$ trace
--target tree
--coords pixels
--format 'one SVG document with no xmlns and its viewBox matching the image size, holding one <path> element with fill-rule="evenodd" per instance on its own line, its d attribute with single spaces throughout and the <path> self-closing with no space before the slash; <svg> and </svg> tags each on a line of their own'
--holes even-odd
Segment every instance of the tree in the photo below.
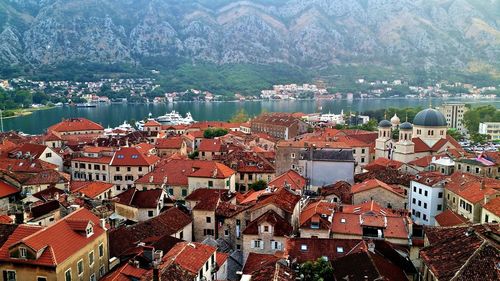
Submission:
<svg viewBox="0 0 500 281">
<path fill-rule="evenodd" d="M 500 111 L 495 107 L 491 105 L 487 105 L 485 106 L 481 106 L 473 108 L 469 108 L 469 109 L 464 115 L 464 123 L 466 128 L 471 132 L 478 132 L 480 122 L 500 122 Z"/>
<path fill-rule="evenodd" d="M 300 266 L 299 273 L 300 277 L 301 275 L 301 280 L 306 281 L 333 281 L 333 269 L 329 261 L 324 258 L 319 258 L 315 261 L 309 261 L 304 263 Z"/>
<path fill-rule="evenodd" d="M 453 138 L 457 141 L 460 141 L 462 138 L 462 134 L 456 129 L 452 128 L 447 130 L 447 135 L 451 136 Z"/>
<path fill-rule="evenodd" d="M 251 189 L 255 191 L 263 190 L 267 188 L 267 182 L 263 180 L 259 180 L 249 185 L 249 189 Z"/>
<path fill-rule="evenodd" d="M 204 138 L 211 139 L 222 136 L 226 135 L 228 132 L 228 130 L 227 129 L 219 128 L 209 128 L 204 131 Z"/>
<path fill-rule="evenodd" d="M 231 123 L 243 123 L 248 121 L 249 119 L 249 117 L 246 111 L 242 108 L 236 112 L 232 117 L 230 120 Z"/>
<path fill-rule="evenodd" d="M 471 141 L 474 143 L 482 144 L 488 141 L 488 135 L 476 133 L 472 133 L 471 136 Z"/>
</svg>

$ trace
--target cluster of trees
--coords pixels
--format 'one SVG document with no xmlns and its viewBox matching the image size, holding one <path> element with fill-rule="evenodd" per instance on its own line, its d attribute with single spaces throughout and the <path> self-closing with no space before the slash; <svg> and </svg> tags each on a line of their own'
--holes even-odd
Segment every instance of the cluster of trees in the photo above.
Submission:
<svg viewBox="0 0 500 281">
<path fill-rule="evenodd" d="M 226 135 L 228 132 L 228 130 L 223 128 L 209 128 L 204 131 L 204 138 L 211 139 L 218 137 L 220 137 Z"/>
<path fill-rule="evenodd" d="M 21 89 L 9 91 L 0 88 L 0 110 L 6 110 L 3 114 L 4 117 L 6 117 L 14 115 L 13 110 L 21 108 L 29 108 L 33 104 L 40 104 L 49 105 L 60 102 L 66 102 L 65 98 L 61 97 L 48 95 L 42 92 L 37 92 L 33 93 L 27 90 L 23 90 Z"/>
<path fill-rule="evenodd" d="M 468 109 L 464 116 L 464 124 L 468 131 L 471 136 L 471 141 L 474 143 L 485 143 L 488 139 L 487 135 L 479 134 L 479 123 L 484 122 L 500 122 L 500 111 L 496 109 L 496 107 L 492 105 L 488 105 L 476 107 L 472 107 L 469 105 L 467 105 Z"/>
</svg>

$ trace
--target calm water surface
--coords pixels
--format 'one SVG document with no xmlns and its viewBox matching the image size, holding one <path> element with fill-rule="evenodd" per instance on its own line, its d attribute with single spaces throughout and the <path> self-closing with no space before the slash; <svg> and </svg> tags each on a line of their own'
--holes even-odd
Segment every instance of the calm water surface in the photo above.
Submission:
<svg viewBox="0 0 500 281">
<path fill-rule="evenodd" d="M 259 115 L 262 111 L 273 112 L 299 112 L 310 113 L 317 112 L 317 102 L 313 100 L 302 100 L 298 101 L 258 101 L 236 102 L 181 102 L 166 104 L 109 104 L 99 105 L 94 108 L 80 108 L 65 106 L 47 110 L 36 111 L 31 115 L 4 120 L 4 130 L 17 130 L 31 134 L 43 133 L 46 128 L 66 118 L 79 117 L 84 117 L 99 123 L 106 127 L 115 127 L 127 120 L 140 120 L 147 117 L 150 112 L 156 117 L 170 111 L 175 110 L 184 115 L 188 112 L 192 114 L 194 119 L 198 121 L 205 120 L 218 120 L 227 121 L 241 108 L 245 109 L 248 114 L 252 116 Z M 429 100 L 423 99 L 361 99 L 345 100 L 322 100 L 318 103 L 322 106 L 322 113 L 338 113 L 342 110 L 360 112 L 391 107 L 400 107 L 429 106 Z M 481 100 L 439 99 L 432 99 L 432 105 L 437 106 L 445 102 L 460 102 L 471 103 L 475 106 L 491 104 L 500 109 L 500 99 Z"/>
</svg>

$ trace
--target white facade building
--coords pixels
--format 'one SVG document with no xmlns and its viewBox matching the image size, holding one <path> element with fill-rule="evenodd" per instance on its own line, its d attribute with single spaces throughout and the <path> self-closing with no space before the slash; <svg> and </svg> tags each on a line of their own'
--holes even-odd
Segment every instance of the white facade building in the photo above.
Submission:
<svg viewBox="0 0 500 281">
<path fill-rule="evenodd" d="M 479 124 L 479 133 L 482 134 L 489 135 L 492 141 L 493 140 L 499 140 L 500 138 L 500 122 L 484 122 Z"/>
<path fill-rule="evenodd" d="M 418 175 L 416 180 L 411 181 L 410 190 L 409 206 L 412 214 L 412 218 L 416 223 L 424 225 L 435 225 L 435 216 L 441 213 L 444 209 L 444 185 L 442 181 L 444 177 L 436 173 L 431 172 L 429 173 L 422 173 Z"/>
</svg>

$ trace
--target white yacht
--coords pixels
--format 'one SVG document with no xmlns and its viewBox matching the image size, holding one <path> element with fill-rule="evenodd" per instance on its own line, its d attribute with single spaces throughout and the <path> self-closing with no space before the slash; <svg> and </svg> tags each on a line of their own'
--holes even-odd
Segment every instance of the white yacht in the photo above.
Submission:
<svg viewBox="0 0 500 281">
<path fill-rule="evenodd" d="M 157 117 L 156 120 L 157 121 L 161 123 L 165 123 L 167 124 L 174 125 L 189 124 L 194 123 L 194 120 L 189 112 L 187 114 L 185 118 L 180 115 L 179 113 L 174 110 L 173 111 L 162 116 Z"/>
</svg>

